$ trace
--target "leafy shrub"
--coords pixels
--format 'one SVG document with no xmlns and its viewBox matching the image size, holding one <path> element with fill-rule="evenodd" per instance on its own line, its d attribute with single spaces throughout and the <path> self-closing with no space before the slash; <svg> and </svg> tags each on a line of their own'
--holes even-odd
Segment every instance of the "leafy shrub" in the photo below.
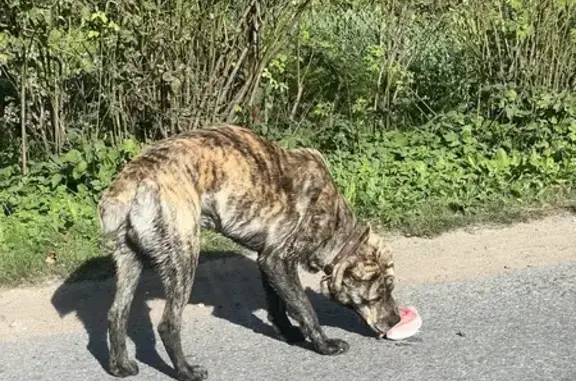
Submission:
<svg viewBox="0 0 576 381">
<path fill-rule="evenodd" d="M 574 112 L 575 98 L 570 96 L 567 102 L 556 102 L 553 97 L 544 95 L 535 99 L 528 107 L 537 109 L 536 115 L 544 114 L 552 107 L 557 109 L 556 115 L 563 114 L 563 118 L 538 118 L 525 125 L 512 123 L 508 116 L 500 122 L 473 115 L 453 112 L 443 115 L 427 128 L 410 131 L 387 131 L 378 139 L 364 139 L 355 153 L 335 152 L 330 155 L 337 182 L 343 186 L 346 195 L 362 214 L 376 218 L 390 226 L 400 227 L 431 207 L 466 214 L 476 214 L 496 203 L 507 204 L 536 202 L 546 192 L 555 189 L 570 191 L 576 184 L 576 120 Z M 523 110 L 518 107 L 514 113 L 514 120 Z"/>
<path fill-rule="evenodd" d="M 166 10 L 147 0 L 142 8 L 133 1 L 113 4 L 102 10 L 98 1 L 58 1 L 59 7 L 49 7 L 45 1 L 29 6 L 18 0 L 11 0 L 0 8 L 0 121 L 0 278 L 42 272 L 44 254 L 53 249 L 64 253 L 64 271 L 86 255 L 97 255 L 95 206 L 99 196 L 122 165 L 142 148 L 142 143 L 196 126 L 201 122 L 257 120 L 254 130 L 289 147 L 312 146 L 325 151 L 338 184 L 360 214 L 392 227 L 434 233 L 456 221 L 462 223 L 498 208 L 502 213 L 572 191 L 576 177 L 576 33 L 576 3 L 572 0 L 510 0 L 428 1 L 315 0 L 297 24 L 294 35 L 286 34 L 305 2 L 260 2 L 269 18 L 261 32 L 261 56 L 251 57 L 254 42 L 246 31 L 253 26 L 239 22 L 246 13 L 259 20 L 252 2 L 216 2 L 206 9 L 201 2 L 179 3 Z M 23 132 L 18 96 L 27 95 Z M 31 162 L 22 163 L 23 146 Z"/>
<path fill-rule="evenodd" d="M 94 208 L 100 193 L 106 188 L 119 168 L 139 151 L 140 147 L 133 139 L 127 139 L 117 148 L 109 146 L 100 141 L 91 142 L 84 140 L 79 146 L 83 149 L 72 149 L 63 155 L 54 157 L 50 161 L 33 163 L 27 176 L 19 175 L 17 165 L 9 166 L 0 170 L 0 206 L 4 216 L 0 225 L 3 231 L 0 235 L 0 248 L 11 249 L 5 246 L 10 242 L 17 244 L 6 235 L 6 226 L 10 226 L 10 234 L 45 247 L 56 234 L 63 234 L 74 226 L 85 225 L 93 225 L 95 217 Z"/>
</svg>

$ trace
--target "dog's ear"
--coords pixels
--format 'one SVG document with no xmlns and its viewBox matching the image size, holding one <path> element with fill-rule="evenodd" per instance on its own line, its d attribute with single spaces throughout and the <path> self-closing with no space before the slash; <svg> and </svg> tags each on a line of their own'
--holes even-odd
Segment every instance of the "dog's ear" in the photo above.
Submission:
<svg viewBox="0 0 576 381">
<path fill-rule="evenodd" d="M 360 245 L 366 241 L 371 231 L 370 227 L 365 228 L 361 234 L 354 234 L 345 244 L 341 249 L 335 256 L 333 262 L 325 266 L 323 270 L 324 270 L 325 274 L 329 276 L 333 275 L 335 265 L 343 261 L 357 250 Z"/>
<path fill-rule="evenodd" d="M 345 258 L 357 251 L 360 246 L 367 240 L 371 232 L 371 228 L 369 226 L 358 234 L 354 234 L 346 243 L 339 252 L 336 257 L 340 257 Z"/>
<path fill-rule="evenodd" d="M 370 227 L 367 227 L 361 234 L 353 236 L 343 247 L 337 256 L 343 258 L 343 260 L 336 263 L 333 269 L 330 265 L 328 271 L 332 274 L 333 272 L 333 280 L 332 285 L 334 293 L 340 292 L 345 271 L 351 267 L 356 262 L 357 258 L 353 255 L 358 249 L 368 238 L 371 231 Z"/>
<path fill-rule="evenodd" d="M 351 273 L 354 278 L 360 281 L 368 281 L 374 279 L 382 274 L 382 268 L 380 264 L 374 260 L 370 259 L 363 259 L 358 262 Z"/>
</svg>

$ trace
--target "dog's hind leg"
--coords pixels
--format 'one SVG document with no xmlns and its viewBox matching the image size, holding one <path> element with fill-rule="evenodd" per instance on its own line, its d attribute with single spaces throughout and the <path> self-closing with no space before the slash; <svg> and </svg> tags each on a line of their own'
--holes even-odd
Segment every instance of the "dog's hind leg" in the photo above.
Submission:
<svg viewBox="0 0 576 381">
<path fill-rule="evenodd" d="M 195 381 L 204 380 L 207 376 L 207 372 L 203 367 L 190 365 L 184 357 L 181 339 L 182 317 L 183 310 L 190 297 L 192 286 L 194 281 L 195 271 L 198 261 L 198 244 L 194 244 L 194 248 L 184 249 L 187 239 L 199 242 L 199 235 L 194 234 L 188 237 L 175 235 L 173 231 L 170 241 L 170 248 L 162 259 L 162 275 L 166 297 L 166 303 L 158 330 L 167 352 L 177 372 L 179 381 Z"/>
<path fill-rule="evenodd" d="M 178 379 L 182 381 L 199 381 L 207 378 L 207 372 L 203 367 L 189 364 L 184 356 L 181 339 L 182 317 L 183 309 L 189 300 L 197 266 L 200 246 L 200 214 L 199 207 L 193 200 L 183 199 L 182 195 L 167 191 L 162 193 L 158 190 L 144 189 L 139 191 L 142 208 L 130 216 L 147 255 L 151 257 L 160 272 L 165 291 L 166 303 L 158 330 L 159 334 L 167 352 L 176 370 Z"/>
<path fill-rule="evenodd" d="M 130 204 L 120 203 L 103 197 L 98 207 L 101 226 L 102 240 L 102 248 L 106 255 L 111 255 L 115 263 L 116 269 L 116 289 L 113 302 L 108 312 L 108 330 L 110 342 L 109 357 L 109 372 L 113 375 L 119 377 L 125 377 L 138 374 L 138 367 L 135 361 L 129 358 L 126 347 L 126 325 L 134 295 L 143 266 L 137 255 L 136 249 L 128 239 L 128 223 L 127 218 Z"/>
<path fill-rule="evenodd" d="M 142 262 L 137 258 L 137 254 L 128 246 L 127 242 L 121 241 L 113 254 L 116 265 L 117 280 L 116 281 L 116 291 L 113 303 L 108 314 L 108 321 L 110 344 L 110 360 L 109 358 L 110 373 L 118 377 L 126 377 L 138 374 L 138 367 L 135 361 L 129 359 L 126 347 L 126 326 L 129 314 L 130 308 L 142 269 Z"/>
</svg>

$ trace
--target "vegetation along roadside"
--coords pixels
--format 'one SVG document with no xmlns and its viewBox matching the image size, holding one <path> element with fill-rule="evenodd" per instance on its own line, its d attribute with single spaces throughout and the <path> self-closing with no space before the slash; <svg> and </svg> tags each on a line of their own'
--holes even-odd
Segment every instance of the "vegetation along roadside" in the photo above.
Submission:
<svg viewBox="0 0 576 381">
<path fill-rule="evenodd" d="M 367 0 L 223 0 L 207 6 L 201 1 L 176 2 L 161 6 L 150 0 L 131 0 L 105 5 L 95 0 L 44 0 L 38 1 L 6 0 L 0 7 L 0 284 L 9 285 L 36 282 L 53 276 L 66 277 L 87 260 L 100 258 L 95 207 L 98 197 L 124 163 L 153 141 L 189 129 L 222 122 L 245 124 L 287 147 L 312 146 L 325 152 L 336 180 L 358 213 L 379 227 L 414 235 L 431 235 L 473 223 L 510 222 L 576 206 L 576 0 L 371 1 Z M 79 275 L 78 279 L 107 277 L 114 270 L 104 258 L 101 265 Z M 202 236 L 204 249 L 232 248 L 232 243 L 209 234 Z"/>
</svg>

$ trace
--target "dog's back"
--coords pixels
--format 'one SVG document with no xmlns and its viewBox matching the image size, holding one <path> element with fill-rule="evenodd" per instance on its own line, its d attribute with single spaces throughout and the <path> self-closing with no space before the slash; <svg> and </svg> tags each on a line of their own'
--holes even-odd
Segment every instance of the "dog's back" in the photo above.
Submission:
<svg viewBox="0 0 576 381">
<path fill-rule="evenodd" d="M 161 201 L 182 210 L 189 209 L 189 215 L 186 219 L 199 219 L 201 226 L 215 230 L 253 250 L 259 250 L 267 239 L 279 240 L 278 235 L 286 233 L 291 225 L 297 224 L 310 202 L 315 201 L 324 193 L 331 199 L 337 193 L 322 155 L 317 151 L 309 149 L 286 150 L 275 143 L 263 140 L 249 129 L 237 126 L 226 126 L 218 128 L 197 130 L 175 136 L 156 143 L 126 165 L 103 195 L 99 204 L 99 214 L 103 233 L 115 233 L 122 226 L 129 223 L 136 227 L 157 215 L 156 204 Z"/>
</svg>

